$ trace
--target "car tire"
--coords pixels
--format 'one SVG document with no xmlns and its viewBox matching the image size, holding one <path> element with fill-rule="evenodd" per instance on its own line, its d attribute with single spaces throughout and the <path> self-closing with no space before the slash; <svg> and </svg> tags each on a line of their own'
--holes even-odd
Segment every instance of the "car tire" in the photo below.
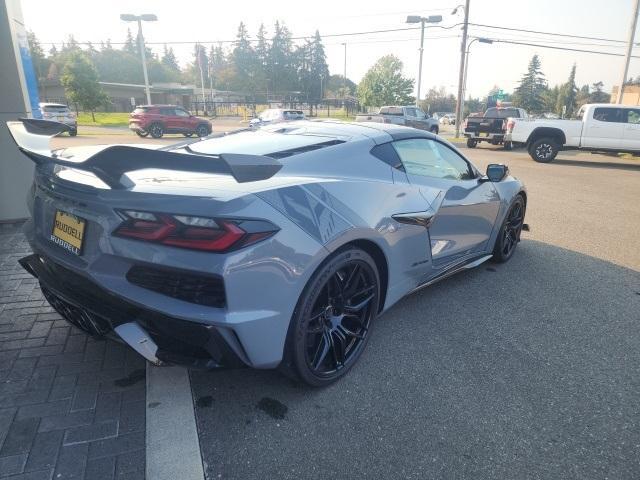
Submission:
<svg viewBox="0 0 640 480">
<path fill-rule="evenodd" d="M 509 151 L 511 151 L 513 148 L 513 143 L 510 141 L 505 141 L 503 147 L 504 145 L 504 150 Z"/>
<path fill-rule="evenodd" d="M 466 144 L 468 148 L 475 148 L 477 145 L 477 141 L 473 139 L 469 138 L 468 140 L 467 138 L 467 142 Z"/>
<path fill-rule="evenodd" d="M 557 142 L 552 138 L 545 137 L 537 140 L 532 143 L 529 148 L 529 153 L 533 160 L 540 163 L 549 163 L 554 160 L 558 153 L 559 149 Z"/>
<path fill-rule="evenodd" d="M 521 231 L 523 227 L 526 210 L 526 204 L 522 195 L 518 194 L 515 198 L 510 207 L 498 233 L 494 246 L 492 260 L 497 263 L 503 263 L 508 261 L 513 255 L 520 240 Z"/>
<path fill-rule="evenodd" d="M 288 330 L 283 361 L 278 369 L 289 377 L 315 387 L 326 386 L 343 377 L 359 359 L 367 344 L 378 309 L 380 294 L 380 281 L 376 264 L 369 254 L 357 247 L 347 247 L 336 252 L 318 268 L 309 281 L 299 299 Z"/>
<path fill-rule="evenodd" d="M 138 136 L 143 138 L 148 136 L 149 134 L 149 132 L 142 130 L 136 130 L 135 132 Z"/>
<path fill-rule="evenodd" d="M 430 132 L 437 135 L 438 133 L 439 135 L 439 128 L 437 126 L 433 126 L 430 128 Z"/>
<path fill-rule="evenodd" d="M 192 137 L 194 134 L 194 132 L 186 132 L 182 134 L 186 137 Z"/>
<path fill-rule="evenodd" d="M 78 136 L 77 135 L 77 128 L 75 129 L 73 129 L 69 131 L 69 135 L 72 137 Z"/>
<path fill-rule="evenodd" d="M 202 124 L 197 127 L 195 132 L 198 137 L 202 138 L 208 136 L 210 132 L 209 131 L 209 127 L 206 125 Z"/>
<path fill-rule="evenodd" d="M 148 130 L 150 134 L 152 137 L 157 139 L 162 137 L 164 133 L 164 130 L 162 125 L 158 123 L 155 123 L 150 126 Z"/>
</svg>

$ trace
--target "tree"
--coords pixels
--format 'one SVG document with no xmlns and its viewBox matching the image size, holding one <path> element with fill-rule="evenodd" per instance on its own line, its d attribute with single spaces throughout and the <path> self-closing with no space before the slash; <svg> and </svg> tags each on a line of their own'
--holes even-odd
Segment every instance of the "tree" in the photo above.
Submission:
<svg viewBox="0 0 640 480">
<path fill-rule="evenodd" d="M 41 45 L 35 35 L 32 31 L 28 31 L 27 36 L 31 58 L 38 83 L 40 83 L 47 76 L 51 62 L 45 55 Z"/>
<path fill-rule="evenodd" d="M 603 87 L 604 85 L 602 81 L 597 82 L 592 84 L 592 91 L 589 98 L 589 103 L 610 103 L 611 95 L 603 91 Z"/>
<path fill-rule="evenodd" d="M 514 92 L 513 101 L 516 106 L 526 109 L 531 113 L 539 113 L 543 112 L 545 105 L 543 94 L 547 88 L 547 83 L 544 75 L 541 70 L 541 63 L 538 55 L 534 55 L 529 63 L 527 72 L 522 78 L 519 85 Z"/>
<path fill-rule="evenodd" d="M 344 75 L 339 74 L 329 75 L 328 79 L 324 80 L 324 89 L 326 97 L 343 98 L 347 96 L 355 96 L 357 91 L 357 86 L 353 81 L 347 78 L 345 82 Z"/>
<path fill-rule="evenodd" d="M 439 89 L 433 87 L 429 89 L 424 99 L 420 103 L 421 108 L 427 113 L 442 112 L 454 112 L 456 107 L 456 97 L 452 94 L 447 94 L 445 87 L 441 86 Z"/>
<path fill-rule="evenodd" d="M 406 104 L 413 103 L 415 99 L 411 94 L 413 90 L 414 81 L 406 78 L 402 76 L 403 63 L 395 56 L 391 54 L 381 57 L 367 72 L 358 86 L 357 91 L 360 102 L 363 106 L 374 106 Z"/>
<path fill-rule="evenodd" d="M 136 45 L 136 41 L 134 40 L 130 29 L 128 27 L 127 32 L 127 34 L 124 46 L 123 46 L 122 50 L 130 54 L 135 55 L 138 49 Z"/>
<path fill-rule="evenodd" d="M 297 87 L 297 73 L 294 65 L 291 35 L 287 27 L 282 23 L 276 21 L 269 51 L 269 69 L 271 90 L 275 92 L 291 91 Z"/>
<path fill-rule="evenodd" d="M 571 69 L 568 81 L 560 87 L 555 109 L 555 111 L 558 115 L 562 115 L 571 118 L 576 108 L 576 97 L 578 89 L 575 83 L 576 65 L 574 63 Z"/>
<path fill-rule="evenodd" d="M 83 109 L 91 111 L 93 121 L 95 122 L 95 111 L 98 107 L 107 103 L 108 99 L 101 86 L 98 82 L 98 73 L 88 57 L 83 52 L 73 52 L 64 67 L 61 82 L 65 90 L 66 96 L 72 103 L 81 105 Z"/>
<path fill-rule="evenodd" d="M 180 72 L 180 68 L 178 63 L 174 52 L 172 47 L 168 48 L 166 44 L 164 46 L 163 54 L 160 61 L 165 66 L 169 69 L 176 72 Z"/>
</svg>

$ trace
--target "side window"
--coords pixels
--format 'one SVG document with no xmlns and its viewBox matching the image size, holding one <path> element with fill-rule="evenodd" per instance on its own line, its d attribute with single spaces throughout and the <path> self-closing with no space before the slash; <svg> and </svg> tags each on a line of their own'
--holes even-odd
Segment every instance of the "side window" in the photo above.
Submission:
<svg viewBox="0 0 640 480">
<path fill-rule="evenodd" d="M 600 107 L 594 109 L 593 119 L 604 122 L 621 123 L 625 121 L 622 118 L 622 110 L 619 108 Z"/>
<path fill-rule="evenodd" d="M 445 179 L 460 180 L 465 180 L 473 178 L 472 170 L 467 162 L 458 154 L 446 146 L 436 141 L 427 139 L 408 139 L 393 142 L 393 145 L 407 173 L 411 175 L 415 175 Z"/>
<path fill-rule="evenodd" d="M 184 110 L 180 109 L 176 108 L 178 109 L 175 109 L 175 114 L 178 116 L 185 117 L 189 117 L 190 115 L 189 113 Z"/>
<path fill-rule="evenodd" d="M 415 117 L 417 116 L 416 109 L 414 108 L 406 108 L 405 110 L 406 116 L 411 117 Z"/>
<path fill-rule="evenodd" d="M 174 109 L 170 108 L 161 108 L 160 110 L 160 114 L 163 115 L 170 116 L 175 116 Z"/>
<path fill-rule="evenodd" d="M 629 110 L 625 110 L 625 119 L 626 123 L 633 124 L 640 124 L 640 109 L 627 109 Z"/>
</svg>

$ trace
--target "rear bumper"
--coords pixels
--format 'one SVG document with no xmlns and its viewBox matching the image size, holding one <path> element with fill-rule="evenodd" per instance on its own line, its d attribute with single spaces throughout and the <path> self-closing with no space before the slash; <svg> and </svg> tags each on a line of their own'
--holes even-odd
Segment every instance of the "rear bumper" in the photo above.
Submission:
<svg viewBox="0 0 640 480">
<path fill-rule="evenodd" d="M 464 137 L 479 141 L 486 141 L 497 140 L 501 141 L 505 139 L 505 133 L 489 133 L 487 134 L 475 132 L 464 132 Z"/>
<path fill-rule="evenodd" d="M 136 324 L 149 336 L 154 347 L 153 352 L 159 362 L 185 365 L 203 368 L 238 367 L 246 365 L 230 346 L 220 330 L 215 326 L 196 323 L 172 317 L 137 305 L 102 288 L 90 279 L 72 271 L 44 256 L 37 254 L 33 254 L 20 260 L 20 264 L 30 273 L 39 280 L 43 293 L 51 305 L 59 314 L 73 325 L 94 336 L 113 336 L 114 330 L 136 350 L 150 360 L 152 359 L 140 351 L 138 344 L 130 344 L 143 336 L 128 336 L 121 333 L 125 325 Z"/>
</svg>

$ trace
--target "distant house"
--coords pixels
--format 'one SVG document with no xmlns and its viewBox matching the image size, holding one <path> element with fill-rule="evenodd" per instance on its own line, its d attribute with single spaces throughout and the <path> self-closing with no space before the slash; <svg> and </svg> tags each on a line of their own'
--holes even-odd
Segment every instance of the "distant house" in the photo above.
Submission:
<svg viewBox="0 0 640 480">
<path fill-rule="evenodd" d="M 111 103 L 107 110 L 121 112 L 130 112 L 134 106 L 148 103 L 146 102 L 145 85 L 107 82 L 100 82 Z M 194 85 L 184 85 L 177 83 L 155 83 L 150 86 L 151 104 L 169 104 L 182 106 L 187 110 L 191 109 L 192 97 L 196 89 Z M 40 87 L 40 101 L 68 103 L 66 99 L 64 89 L 58 80 L 42 80 Z"/>
<path fill-rule="evenodd" d="M 622 104 L 625 105 L 640 105 L 640 85 L 636 84 L 629 85 L 625 85 L 623 93 Z M 611 99 L 611 103 L 617 103 L 618 90 L 619 88 L 618 86 L 614 86 L 612 90 Z"/>
</svg>

